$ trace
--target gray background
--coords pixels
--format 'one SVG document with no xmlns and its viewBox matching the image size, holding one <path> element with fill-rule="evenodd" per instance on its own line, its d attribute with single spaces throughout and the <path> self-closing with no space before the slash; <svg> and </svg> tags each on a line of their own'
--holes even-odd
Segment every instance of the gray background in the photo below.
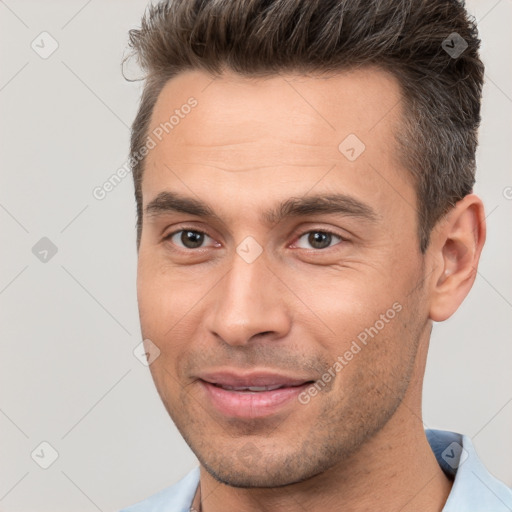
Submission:
<svg viewBox="0 0 512 512">
<path fill-rule="evenodd" d="M 0 189 L 0 216 L 2 239 L 0 275 L 1 352 L 0 383 L 0 511 L 112 511 L 136 502 L 176 481 L 197 463 L 160 402 L 147 368 L 131 352 L 141 342 L 136 299 L 135 205 L 130 174 L 101 202 L 92 196 L 93 188 L 102 184 L 125 162 L 128 153 L 129 125 L 135 115 L 141 84 L 124 82 L 119 67 L 126 43 L 128 29 L 137 26 L 147 1 L 20 1 L 0 1 L 1 66 L 0 87 L 2 166 Z M 510 224 L 512 209 L 511 143 L 512 75 L 512 0 L 472 1 L 467 4 L 479 23 L 486 69 L 477 192 L 485 200 L 488 218 L 488 238 L 473 291 L 453 318 L 434 327 L 425 383 L 424 414 L 425 426 L 456 431 L 472 436 L 478 452 L 492 473 L 512 485 L 512 291 L 512 246 Z M 46 236 L 59 251 L 44 264 L 31 249 Z M 38 445 L 45 440 L 58 452 L 58 459 L 44 470 L 30 456 L 35 449 L 41 461 L 51 453 Z M 31 48 L 32 40 L 47 52 L 52 42 L 38 35 L 46 30 L 60 46 L 45 60 Z"/>
</svg>

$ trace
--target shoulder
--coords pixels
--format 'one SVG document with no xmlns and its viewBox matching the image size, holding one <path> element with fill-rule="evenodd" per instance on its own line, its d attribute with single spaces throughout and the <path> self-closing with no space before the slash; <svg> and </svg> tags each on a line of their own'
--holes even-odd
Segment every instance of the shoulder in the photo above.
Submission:
<svg viewBox="0 0 512 512">
<path fill-rule="evenodd" d="M 199 466 L 191 471 L 177 483 L 158 492 L 142 501 L 121 510 L 120 512 L 188 512 L 190 508 L 199 480 Z"/>
<path fill-rule="evenodd" d="M 468 436 L 440 430 L 426 430 L 426 434 L 433 451 L 440 466 L 447 475 L 453 479 L 452 489 L 442 512 L 470 511 L 475 512 L 510 512 L 512 508 L 512 490 L 488 471 L 479 458 L 471 440 Z"/>
</svg>

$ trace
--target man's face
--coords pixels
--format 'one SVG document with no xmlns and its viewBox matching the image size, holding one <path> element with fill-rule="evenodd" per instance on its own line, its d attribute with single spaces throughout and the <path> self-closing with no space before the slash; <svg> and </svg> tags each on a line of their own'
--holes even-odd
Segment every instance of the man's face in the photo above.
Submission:
<svg viewBox="0 0 512 512">
<path fill-rule="evenodd" d="M 182 73 L 165 86 L 155 107 L 150 129 L 162 139 L 148 154 L 142 186 L 144 215 L 138 266 L 138 297 L 142 334 L 162 351 L 149 368 L 167 411 L 204 467 L 219 480 L 234 486 L 278 486 L 300 481 L 343 463 L 388 422 L 399 406 L 419 365 L 414 361 L 419 343 L 428 339 L 428 302 L 423 284 L 425 265 L 419 250 L 415 188 L 406 170 L 401 167 L 394 137 L 402 112 L 398 82 L 380 70 L 365 69 L 325 79 L 289 75 L 253 80 L 227 73 L 215 80 L 200 71 Z M 205 204 L 210 212 L 194 210 L 179 197 Z M 162 138 L 162 127 L 174 113 L 171 127 Z M 329 203 L 320 200 L 337 194 Z"/>
</svg>

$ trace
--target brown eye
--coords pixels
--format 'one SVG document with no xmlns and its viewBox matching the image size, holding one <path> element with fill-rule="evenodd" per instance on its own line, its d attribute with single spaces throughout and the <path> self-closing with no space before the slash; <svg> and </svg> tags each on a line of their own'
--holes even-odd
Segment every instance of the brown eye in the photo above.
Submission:
<svg viewBox="0 0 512 512">
<path fill-rule="evenodd" d="M 170 240 L 171 242 L 179 247 L 186 249 L 194 249 L 201 248 L 206 238 L 211 238 L 204 233 L 200 231 L 193 230 L 187 229 L 183 229 L 172 233 L 165 238 L 165 240 Z"/>
<path fill-rule="evenodd" d="M 318 230 L 307 232 L 301 235 L 298 240 L 300 248 L 307 249 L 313 249 L 320 250 L 325 249 L 330 247 L 334 239 L 338 239 L 338 242 L 343 240 L 343 238 L 333 233 L 327 231 Z M 306 244 L 309 244 L 309 247 L 300 245 L 300 240 L 306 238 Z"/>
</svg>

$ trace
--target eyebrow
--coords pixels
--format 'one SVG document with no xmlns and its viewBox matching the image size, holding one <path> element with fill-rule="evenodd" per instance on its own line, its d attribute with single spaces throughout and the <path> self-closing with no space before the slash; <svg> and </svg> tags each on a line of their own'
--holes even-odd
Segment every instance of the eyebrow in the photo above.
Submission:
<svg viewBox="0 0 512 512">
<path fill-rule="evenodd" d="M 276 224 L 286 218 L 322 214 L 339 214 L 363 219 L 375 223 L 379 217 L 374 209 L 354 197 L 339 193 L 331 194 L 311 195 L 300 197 L 292 197 L 264 212 L 261 216 L 262 221 L 271 225 Z M 145 212 L 148 217 L 156 217 L 171 213 L 182 213 L 207 218 L 211 218 L 223 222 L 210 205 L 200 200 L 169 191 L 165 191 L 158 194 L 145 208 Z"/>
</svg>

